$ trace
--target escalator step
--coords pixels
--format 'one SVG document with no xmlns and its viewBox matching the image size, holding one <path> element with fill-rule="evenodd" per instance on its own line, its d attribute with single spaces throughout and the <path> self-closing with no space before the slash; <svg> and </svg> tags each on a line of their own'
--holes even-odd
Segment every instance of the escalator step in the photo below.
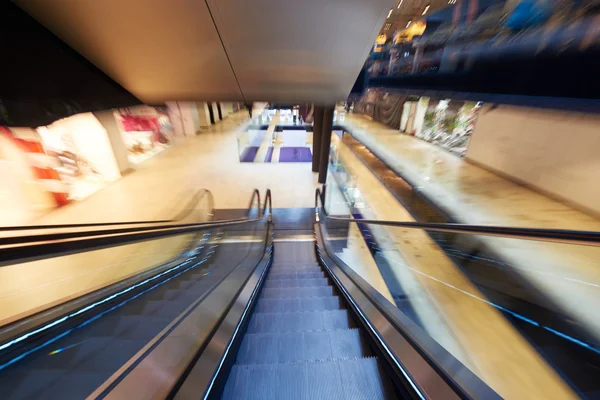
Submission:
<svg viewBox="0 0 600 400">
<path fill-rule="evenodd" d="M 256 304 L 255 313 L 267 312 L 271 313 L 276 312 L 316 311 L 321 310 L 337 310 L 345 308 L 343 301 L 336 296 L 328 296 L 326 297 L 300 298 L 292 299 L 259 299 Z"/>
<path fill-rule="evenodd" d="M 297 287 L 275 288 L 264 288 L 261 294 L 261 298 L 281 298 L 279 299 L 288 298 L 297 298 L 320 297 L 329 296 L 333 295 L 333 287 L 329 286 L 319 286 L 315 287 Z"/>
<path fill-rule="evenodd" d="M 238 352 L 236 364 L 263 364 L 348 358 L 369 356 L 371 354 L 368 346 L 364 341 L 358 329 L 347 329 L 343 330 L 335 330 L 275 333 L 264 333 L 246 334 Z"/>
<path fill-rule="evenodd" d="M 296 279 L 273 279 L 270 277 L 268 277 L 265 282 L 265 288 L 282 288 L 305 287 L 325 287 L 330 286 L 329 282 L 326 278 Z"/>
<path fill-rule="evenodd" d="M 284 313 L 262 313 L 254 314 L 250 320 L 246 333 L 265 333 L 286 332 L 316 330 L 349 329 L 354 327 L 353 322 L 347 310 L 333 310 L 331 311 L 315 311 Z"/>
<path fill-rule="evenodd" d="M 323 271 L 319 264 L 315 263 L 300 264 L 290 263 L 273 263 L 270 270 L 284 270 L 307 271 L 314 270 Z"/>
<path fill-rule="evenodd" d="M 223 400 L 245 399 L 249 400 L 268 399 L 295 399 L 302 400 L 325 399 L 329 400 L 354 399 L 375 400 L 392 399 L 396 398 L 389 381 L 385 379 L 376 358 L 361 358 L 355 359 L 329 361 L 309 363 L 271 364 L 235 366 L 233 367 L 223 393 Z"/>
<path fill-rule="evenodd" d="M 296 273 L 321 273 L 324 271 L 319 267 L 309 267 L 301 268 L 301 269 L 285 266 L 287 267 L 271 267 L 270 271 L 269 272 L 270 275 L 287 274 Z"/>
<path fill-rule="evenodd" d="M 269 280 L 275 280 L 298 279 L 314 279 L 325 278 L 325 274 L 323 271 L 317 272 L 290 272 L 288 273 L 284 272 L 282 273 L 271 270 L 268 276 Z"/>
</svg>

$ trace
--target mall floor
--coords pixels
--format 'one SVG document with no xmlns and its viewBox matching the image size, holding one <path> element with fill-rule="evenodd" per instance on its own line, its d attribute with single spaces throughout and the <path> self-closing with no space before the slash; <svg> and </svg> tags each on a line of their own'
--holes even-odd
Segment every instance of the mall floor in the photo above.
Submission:
<svg viewBox="0 0 600 400">
<path fill-rule="evenodd" d="M 198 189 L 209 189 L 213 194 L 215 208 L 247 208 L 253 189 L 257 188 L 263 193 L 268 188 L 272 189 L 274 207 L 284 208 L 293 207 L 314 207 L 314 191 L 317 186 L 317 176 L 311 172 L 311 163 L 271 165 L 267 163 L 240 163 L 237 142 L 237 133 L 246 129 L 250 122 L 246 110 L 233 114 L 196 136 L 181 139 L 171 148 L 137 166 L 134 171 L 84 200 L 67 205 L 31 222 L 35 224 L 57 224 L 61 223 L 151 220 L 170 218 L 176 214 Z M 257 108 L 252 115 L 260 115 L 261 109 Z"/>
</svg>

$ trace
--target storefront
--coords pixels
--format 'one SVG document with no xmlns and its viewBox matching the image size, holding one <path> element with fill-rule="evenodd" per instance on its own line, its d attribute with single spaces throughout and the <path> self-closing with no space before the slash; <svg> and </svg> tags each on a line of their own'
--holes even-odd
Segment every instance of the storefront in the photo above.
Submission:
<svg viewBox="0 0 600 400">
<path fill-rule="evenodd" d="M 59 187 L 66 193 L 68 201 L 83 199 L 112 182 L 118 179 L 121 175 L 114 156 L 113 150 L 105 129 L 92 113 L 85 113 L 72 116 L 55 122 L 47 126 L 36 129 L 40 142 L 43 146 L 44 154 L 40 154 L 36 159 L 40 162 L 44 159 L 44 165 L 39 167 L 51 170 L 56 174 L 54 186 Z M 65 202 L 57 202 L 59 206 Z M 53 189 L 55 193 L 59 189 Z"/>
<path fill-rule="evenodd" d="M 458 101 L 447 99 L 434 99 L 427 97 L 421 97 L 417 100 L 404 102 L 400 124 L 400 130 L 406 133 L 439 146 L 461 157 L 465 155 L 482 103 Z"/>
<path fill-rule="evenodd" d="M 473 102 L 455 101 L 448 99 L 441 99 L 436 101 L 430 100 L 425 115 L 423 123 L 423 127 L 417 137 L 437 145 L 461 157 L 466 154 L 468 146 L 482 102 Z"/>
<path fill-rule="evenodd" d="M 165 150 L 171 145 L 173 136 L 173 127 L 168 116 L 166 109 L 144 106 L 125 109 L 119 109 L 114 111 L 114 115 L 128 152 L 128 157 L 131 164 L 136 165 L 153 156 Z"/>
</svg>

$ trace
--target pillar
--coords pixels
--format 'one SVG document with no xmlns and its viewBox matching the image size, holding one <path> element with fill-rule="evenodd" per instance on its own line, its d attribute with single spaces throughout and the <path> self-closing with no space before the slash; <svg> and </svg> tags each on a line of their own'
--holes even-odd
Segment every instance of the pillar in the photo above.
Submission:
<svg viewBox="0 0 600 400">
<path fill-rule="evenodd" d="M 326 183 L 327 172 L 328 166 L 330 147 L 333 123 L 334 106 L 328 106 L 324 107 L 322 124 L 321 139 L 320 154 L 319 173 L 318 182 L 322 184 Z"/>
<path fill-rule="evenodd" d="M 115 159 L 120 172 L 123 175 L 131 170 L 131 166 L 128 157 L 129 152 L 126 146 L 121 132 L 116 120 L 114 112 L 111 110 L 107 110 L 93 113 L 105 130 L 112 148 Z"/>
<path fill-rule="evenodd" d="M 213 115 L 214 123 L 216 123 L 221 120 L 220 119 L 218 108 L 218 106 L 216 102 L 212 102 L 211 104 L 212 112 L 213 110 Z"/>
<path fill-rule="evenodd" d="M 319 172 L 321 141 L 322 133 L 323 114 L 324 108 L 318 106 L 314 108 L 313 121 L 313 143 L 312 172 Z"/>
<path fill-rule="evenodd" d="M 206 128 L 210 127 L 211 124 L 209 108 L 209 104 L 205 102 L 197 102 L 196 104 L 197 106 L 199 118 L 199 124 L 201 128 Z"/>
</svg>

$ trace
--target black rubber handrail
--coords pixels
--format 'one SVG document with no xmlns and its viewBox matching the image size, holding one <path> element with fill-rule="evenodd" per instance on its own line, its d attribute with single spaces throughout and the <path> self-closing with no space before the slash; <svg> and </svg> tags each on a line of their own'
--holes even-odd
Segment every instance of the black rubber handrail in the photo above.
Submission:
<svg viewBox="0 0 600 400">
<path fill-rule="evenodd" d="M 137 221 L 123 222 L 109 222 L 91 223 L 69 224 L 39 225 L 11 226 L 0 226 L 0 232 L 9 231 L 40 230 L 48 230 L 79 228 L 86 228 L 106 226 L 131 225 L 162 224 L 172 223 L 183 220 L 191 214 L 195 209 L 197 205 L 204 196 L 209 195 L 209 214 L 210 216 L 214 215 L 214 201 L 212 193 L 206 189 L 201 189 L 196 192 L 185 208 L 181 211 L 172 219 L 160 220 Z"/>
<path fill-rule="evenodd" d="M 1 244 L 5 245 L 0 250 L 0 266 L 61 256 L 119 246 L 144 241 L 197 232 L 203 230 L 234 225 L 245 224 L 260 221 L 267 215 L 268 221 L 272 221 L 272 204 L 271 191 L 267 188 L 264 204 L 261 209 L 260 192 L 255 188 L 251 198 L 247 216 L 237 219 L 191 224 L 162 225 L 138 228 L 126 228 L 122 229 L 60 233 L 11 237 L 7 238 L 1 238 Z M 258 203 L 259 213 L 258 217 L 254 218 L 248 217 L 255 201 Z"/>
<path fill-rule="evenodd" d="M 324 192 L 317 188 L 315 192 L 315 207 L 317 222 L 319 219 L 319 210 L 322 210 L 327 220 L 388 226 L 399 227 L 410 229 L 418 229 L 437 232 L 458 233 L 473 235 L 481 235 L 515 239 L 519 239 L 591 246 L 600 246 L 600 232 L 594 231 L 585 231 L 554 229 L 526 228 L 514 227 L 492 226 L 446 223 L 428 223 L 358 219 L 330 216 L 325 209 L 325 197 Z M 319 209 L 319 202 L 321 206 Z"/>
</svg>

